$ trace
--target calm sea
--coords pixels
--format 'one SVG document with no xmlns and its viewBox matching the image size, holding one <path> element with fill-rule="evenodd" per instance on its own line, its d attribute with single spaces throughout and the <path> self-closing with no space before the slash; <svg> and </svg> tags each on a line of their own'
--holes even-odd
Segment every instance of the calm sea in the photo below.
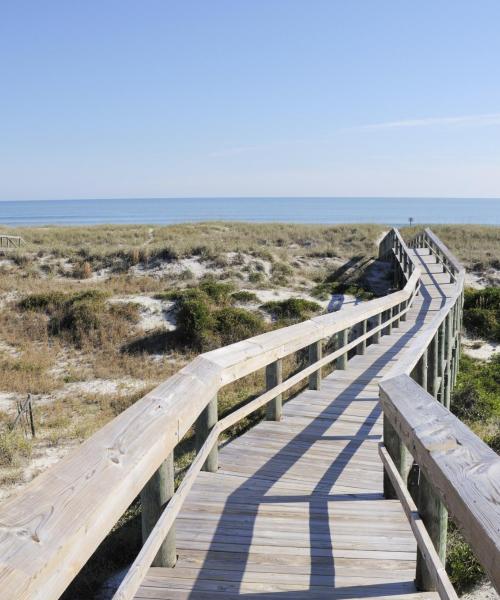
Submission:
<svg viewBox="0 0 500 600">
<path fill-rule="evenodd" d="M 260 198 L 176 198 L 154 199 L 148 198 L 126 199 L 60 200 L 28 201 L 0 201 L 0 224 L 5 226 L 44 225 L 124 224 L 128 223 L 167 224 L 214 220 L 260 222 L 319 223 L 381 223 L 395 226 L 407 224 L 410 216 L 415 224 L 449 223 L 464 224 L 491 224 L 500 225 L 500 199 L 384 198 Z"/>
</svg>

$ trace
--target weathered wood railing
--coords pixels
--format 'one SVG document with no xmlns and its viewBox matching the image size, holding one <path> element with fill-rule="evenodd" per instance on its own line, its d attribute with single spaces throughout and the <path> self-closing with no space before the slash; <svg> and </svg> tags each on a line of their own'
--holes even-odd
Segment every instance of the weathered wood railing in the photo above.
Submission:
<svg viewBox="0 0 500 600">
<path fill-rule="evenodd" d="M 420 286 L 421 270 L 397 230 L 391 230 L 381 243 L 380 256 L 393 259 L 400 290 L 387 296 L 262 335 L 199 356 L 178 373 L 160 385 L 99 431 L 66 458 L 30 483 L 22 493 L 0 506 L 0 588 L 5 599 L 58 598 L 133 500 L 141 494 L 144 545 L 115 596 L 121 600 L 133 597 L 150 564 L 172 566 L 176 561 L 175 520 L 200 470 L 216 471 L 219 436 L 232 425 L 267 404 L 267 419 L 280 420 L 282 393 L 307 378 L 311 389 L 320 389 L 321 368 L 335 361 L 337 369 L 348 368 L 349 352 L 364 353 L 367 343 L 377 343 L 406 317 Z M 420 489 L 429 481 L 440 490 L 440 481 L 421 455 L 426 452 L 436 460 L 424 439 L 417 452 L 414 447 L 421 438 L 409 426 L 404 430 L 396 410 L 387 405 L 401 406 L 393 397 L 402 377 L 412 393 L 426 394 L 407 374 L 412 374 L 444 402 L 449 396 L 447 391 L 456 375 L 461 304 L 450 321 L 448 315 L 462 293 L 447 302 L 431 323 L 418 334 L 393 375 L 381 387 L 386 448 L 381 448 L 381 455 L 386 465 L 386 490 L 400 493 L 432 581 L 422 585 L 436 585 L 443 596 L 453 597 L 429 539 L 436 543 L 433 527 L 436 518 L 421 517 L 430 531 L 425 533 L 401 481 L 406 478 L 408 449 L 421 467 Z M 266 392 L 220 420 L 217 414 L 217 394 L 222 387 L 262 368 L 266 369 Z M 198 454 L 174 494 L 173 451 L 194 424 Z M 282 361 L 288 356 L 309 347 L 309 365 L 283 382 Z M 323 357 L 323 341 L 336 336 L 336 349 Z M 425 231 L 426 241 L 436 252 L 441 251 L 432 233 Z M 450 262 L 447 267 L 454 270 L 458 288 L 463 287 L 463 274 Z M 460 524 L 472 513 L 465 508 L 455 515 Z M 439 445 L 443 436 L 436 430 L 434 438 Z M 436 361 L 437 366 L 428 378 L 427 371 Z M 430 505 L 419 504 L 424 516 Z M 354 329 L 360 333 L 353 339 L 348 332 Z M 431 398 L 435 406 L 446 409 Z"/>
<path fill-rule="evenodd" d="M 23 239 L 19 236 L 13 236 L 4 234 L 0 234 L 0 248 L 15 248 L 13 247 L 19 248 L 23 242 Z"/>
<path fill-rule="evenodd" d="M 447 514 L 449 510 L 496 588 L 500 592 L 500 458 L 449 411 L 451 393 L 456 381 L 460 348 L 460 332 L 463 304 L 464 268 L 431 230 L 427 229 L 412 242 L 412 247 L 427 248 L 449 275 L 453 288 L 442 307 L 429 324 L 422 328 L 391 372 L 380 384 L 380 397 L 384 413 L 384 444 L 379 451 L 385 467 L 384 491 L 387 497 L 399 496 L 413 529 L 418 543 L 416 584 L 423 591 L 437 590 L 442 598 L 457 598 L 443 568 L 446 552 Z M 411 460 L 416 462 L 418 478 L 417 489 L 412 488 L 417 507 L 407 490 Z"/>
<path fill-rule="evenodd" d="M 266 404 L 268 419 L 280 420 L 282 393 L 307 378 L 311 389 L 319 389 L 322 367 L 335 361 L 337 368 L 347 369 L 349 352 L 363 353 L 367 343 L 376 343 L 405 317 L 419 289 L 421 272 L 410 259 L 402 258 L 404 288 L 389 295 L 334 313 L 324 315 L 203 354 L 114 419 L 59 463 L 32 481 L 19 495 L 4 502 L 0 509 L 0 585 L 5 599 L 58 598 L 136 496 L 141 495 L 144 546 L 117 593 L 116 598 L 131 598 L 150 564 L 173 566 L 176 558 L 174 521 L 200 469 L 215 471 L 217 467 L 217 444 L 220 433 Z M 217 393 L 222 387 L 262 368 L 266 369 L 267 390 L 257 398 L 219 420 L 217 414 Z M 198 453 L 176 492 L 174 486 L 173 451 L 176 446 L 195 423 Z M 309 346 L 310 365 L 286 380 L 282 381 L 282 359 Z M 323 341 L 336 336 L 336 349 L 323 357 Z M 400 235 L 394 231 L 389 235 L 399 243 Z M 350 329 L 360 332 L 353 340 L 349 333 Z"/>
</svg>

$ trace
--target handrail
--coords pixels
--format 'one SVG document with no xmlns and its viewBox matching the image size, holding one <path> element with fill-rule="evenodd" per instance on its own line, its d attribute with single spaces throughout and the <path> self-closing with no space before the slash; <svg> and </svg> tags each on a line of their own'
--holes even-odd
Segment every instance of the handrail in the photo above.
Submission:
<svg viewBox="0 0 500 600">
<path fill-rule="evenodd" d="M 409 449 L 432 488 L 457 521 L 465 537 L 496 588 L 500 592 L 500 537 L 498 527 L 500 520 L 500 457 L 474 434 L 471 430 L 413 380 L 404 374 L 380 383 L 381 393 L 380 397 L 384 412 L 404 444 Z"/>
<path fill-rule="evenodd" d="M 418 508 L 424 519 L 443 560 L 446 546 L 446 508 L 450 511 L 497 590 L 500 591 L 500 537 L 498 526 L 500 519 L 500 458 L 466 426 L 450 413 L 450 395 L 455 383 L 458 364 L 465 270 L 453 254 L 429 228 L 413 240 L 412 247 L 427 247 L 450 275 L 454 285 L 444 305 L 430 322 L 413 338 L 401 357 L 380 384 L 380 397 L 384 414 L 384 443 L 388 453 L 383 456 L 385 471 L 394 484 L 394 469 L 406 485 L 409 463 L 406 457 L 409 451 L 419 467 Z M 417 537 L 420 553 L 417 562 L 417 582 L 423 590 L 437 589 L 442 598 L 449 598 L 449 591 L 439 577 L 440 564 L 428 565 L 429 555 L 421 545 L 423 541 Z M 385 487 L 386 494 L 393 497 L 388 483 Z M 398 496 L 404 493 L 396 488 Z"/>
<path fill-rule="evenodd" d="M 208 433 L 200 453 L 185 478 L 184 490 L 202 460 L 210 453 L 209 441 L 216 439 L 222 423 L 229 423 L 270 402 L 280 393 L 335 359 L 341 360 L 349 350 L 371 338 L 376 342 L 381 331 L 390 332 L 392 324 L 405 317 L 419 288 L 421 271 L 412 261 L 398 232 L 394 229 L 391 235 L 399 256 L 402 252 L 409 257 L 400 264 L 402 289 L 391 294 L 341 311 L 316 317 L 295 325 L 263 334 L 201 355 L 126 410 L 53 467 L 36 478 L 18 495 L 5 501 L 0 507 L 0 582 L 5 599 L 58 598 L 133 500 L 143 489 L 203 411 L 207 409 L 221 387 L 257 370 L 275 363 L 298 350 L 320 344 L 322 340 L 338 333 L 340 347 L 324 358 L 317 352 L 318 359 L 297 375 L 269 389 L 266 393 L 227 417 Z M 346 331 L 361 323 L 364 332 L 350 343 Z M 367 321 L 374 317 L 378 318 L 375 327 L 367 330 Z M 168 506 L 175 507 L 180 500 L 172 500 Z M 174 510 L 169 507 L 166 516 Z"/>
<path fill-rule="evenodd" d="M 18 236 L 14 236 L 6 234 L 0 234 L 0 248 L 13 247 L 20 247 L 24 241 L 22 237 Z"/>
</svg>

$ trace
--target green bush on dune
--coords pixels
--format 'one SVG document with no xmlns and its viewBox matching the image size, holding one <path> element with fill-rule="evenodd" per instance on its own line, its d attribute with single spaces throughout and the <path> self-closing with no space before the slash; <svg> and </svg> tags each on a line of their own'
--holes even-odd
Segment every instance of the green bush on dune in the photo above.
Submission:
<svg viewBox="0 0 500 600">
<path fill-rule="evenodd" d="M 265 331 L 266 327 L 264 321 L 260 315 L 241 308 L 237 308 L 231 305 L 237 299 L 233 297 L 233 285 L 212 281 L 205 281 L 197 288 L 190 288 L 170 294 L 170 298 L 176 301 L 176 318 L 177 326 L 176 335 L 179 345 L 197 350 L 206 350 L 239 341 Z"/>
<path fill-rule="evenodd" d="M 87 290 L 82 292 L 68 294 L 57 292 L 28 295 L 19 302 L 18 307 L 22 312 L 31 311 L 45 314 L 48 318 L 47 323 L 47 333 L 51 336 L 63 337 L 78 347 L 89 345 L 100 346 L 122 337 L 131 324 L 138 321 L 138 307 L 134 304 L 119 304 L 111 305 L 106 302 L 108 295 L 100 290 Z"/>
<path fill-rule="evenodd" d="M 496 355 L 488 361 L 475 360 L 462 354 L 460 361 L 460 370 L 458 376 L 457 385 L 452 395 L 451 406 L 452 412 L 476 432 L 495 452 L 500 453 L 500 355 Z M 465 591 L 478 582 L 484 577 L 484 572 L 472 552 L 469 546 L 450 520 L 447 556 L 447 569 L 451 580 L 458 592 Z"/>
<path fill-rule="evenodd" d="M 487 340 L 500 342 L 500 288 L 489 287 L 481 290 L 466 289 L 464 296 L 464 311 L 463 320 L 465 328 L 470 335 L 480 337 Z"/>
<path fill-rule="evenodd" d="M 313 314 L 318 313 L 322 310 L 321 306 L 315 302 L 299 298 L 290 298 L 282 301 L 270 301 L 263 304 L 260 308 L 270 314 L 275 320 L 294 321 L 298 321 L 306 319 Z"/>
</svg>

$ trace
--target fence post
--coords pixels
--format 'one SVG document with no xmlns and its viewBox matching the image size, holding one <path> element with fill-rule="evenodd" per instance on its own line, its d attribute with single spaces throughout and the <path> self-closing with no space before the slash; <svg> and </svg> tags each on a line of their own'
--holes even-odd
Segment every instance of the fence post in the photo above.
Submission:
<svg viewBox="0 0 500 600">
<path fill-rule="evenodd" d="M 437 400 L 438 392 L 438 369 L 439 351 L 439 347 L 438 334 L 436 333 L 430 343 L 428 350 L 428 390 L 431 395 Z"/>
<path fill-rule="evenodd" d="M 217 395 L 215 395 L 198 417 L 195 426 L 195 438 L 197 451 L 199 451 L 218 420 L 218 416 Z M 205 462 L 203 468 L 204 471 L 212 472 L 216 472 L 218 468 L 218 449 L 217 445 L 214 445 Z"/>
<path fill-rule="evenodd" d="M 348 337 L 349 329 L 341 330 L 337 335 L 337 343 L 338 349 L 340 349 L 348 344 Z M 348 359 L 347 351 L 337 358 L 336 363 L 336 369 L 343 370 L 347 369 Z"/>
<path fill-rule="evenodd" d="M 451 379 L 451 368 L 452 346 L 452 325 L 453 313 L 452 315 L 453 308 L 448 313 L 445 319 L 445 373 L 444 404 L 449 410 L 451 401 L 451 390 L 452 386 Z"/>
<path fill-rule="evenodd" d="M 140 494 L 141 504 L 142 542 L 144 544 L 157 522 L 167 503 L 174 494 L 174 456 L 172 451 L 167 458 L 153 475 L 144 487 Z M 175 523 L 167 535 L 160 548 L 151 566 L 162 567 L 174 567 L 177 558 L 176 551 L 176 546 Z"/>
<path fill-rule="evenodd" d="M 368 340 L 364 339 L 357 345 L 356 350 L 356 351 L 358 355 L 364 355 L 366 350 L 367 345 L 367 341 Z M 361 322 L 361 331 L 360 335 L 365 335 L 367 332 L 367 321 L 366 319 Z"/>
<path fill-rule="evenodd" d="M 381 335 L 381 330 L 378 330 L 372 337 L 372 342 L 377 345 L 380 341 Z M 383 314 L 379 313 L 375 316 L 376 320 L 375 327 L 379 327 L 381 325 L 382 321 L 382 315 Z"/>
<path fill-rule="evenodd" d="M 439 350 L 438 369 L 438 373 L 440 378 L 439 391 L 439 401 L 444 404 L 445 400 L 444 396 L 445 374 L 444 370 L 445 352 L 445 322 L 443 321 L 438 329 L 438 342 Z"/>
<path fill-rule="evenodd" d="M 322 339 L 309 346 L 309 363 L 310 365 L 316 362 L 322 358 Z M 322 379 L 321 367 L 309 376 L 308 385 L 308 389 L 313 390 L 320 390 L 321 386 L 321 377 Z"/>
<path fill-rule="evenodd" d="M 408 300 L 405 300 L 407 301 L 403 301 L 400 305 L 399 304 L 400 310 L 404 310 L 407 308 L 408 304 Z M 403 322 L 407 320 L 407 314 L 406 312 L 400 316 L 400 321 Z"/>
<path fill-rule="evenodd" d="M 282 383 L 282 360 L 279 359 L 266 366 L 266 389 L 268 390 L 273 388 Z M 278 394 L 274 399 L 267 404 L 266 415 L 267 420 L 276 421 L 280 421 L 282 416 L 282 394 Z"/>
<path fill-rule="evenodd" d="M 437 495 L 422 470 L 420 470 L 419 481 L 418 499 L 417 504 L 419 513 L 430 537 L 443 564 L 445 564 L 446 558 L 447 525 L 448 515 L 446 508 Z M 416 579 L 415 580 L 417 589 L 421 591 L 433 591 L 436 589 L 420 551 L 417 551 Z"/>
</svg>

